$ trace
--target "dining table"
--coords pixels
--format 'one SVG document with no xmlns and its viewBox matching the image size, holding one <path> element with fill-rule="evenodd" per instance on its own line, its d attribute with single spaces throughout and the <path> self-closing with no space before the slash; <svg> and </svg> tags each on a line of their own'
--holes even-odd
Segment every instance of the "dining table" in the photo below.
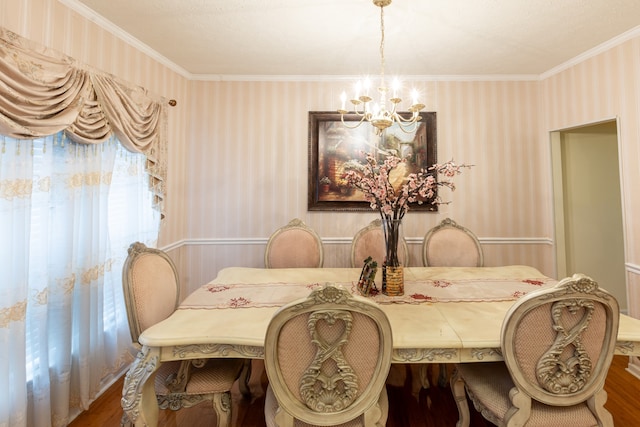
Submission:
<svg viewBox="0 0 640 427">
<path fill-rule="evenodd" d="M 158 410 L 154 388 L 154 373 L 163 361 L 212 358 L 237 358 L 264 359 L 264 340 L 268 324 L 276 311 L 286 304 L 305 297 L 316 287 L 329 283 L 343 287 L 354 293 L 359 293 L 358 283 L 361 273 L 360 268 L 296 268 L 278 269 L 230 267 L 220 270 L 216 277 L 187 296 L 168 318 L 146 329 L 139 337 L 141 348 L 125 377 L 121 402 L 123 409 L 136 426 L 157 426 Z M 494 267 L 404 267 L 405 290 L 402 296 L 388 296 L 381 292 L 379 280 L 368 298 L 377 303 L 387 316 L 392 328 L 392 363 L 476 363 L 502 360 L 500 338 L 502 322 L 510 307 L 521 297 L 534 290 L 556 285 L 557 280 L 546 276 L 533 267 L 521 265 Z M 640 320 L 621 313 L 615 353 L 621 355 L 640 356 Z"/>
</svg>

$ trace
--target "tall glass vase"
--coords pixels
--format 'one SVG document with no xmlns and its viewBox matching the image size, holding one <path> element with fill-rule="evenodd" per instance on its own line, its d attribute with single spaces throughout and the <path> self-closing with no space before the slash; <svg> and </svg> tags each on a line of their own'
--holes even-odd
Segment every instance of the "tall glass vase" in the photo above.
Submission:
<svg viewBox="0 0 640 427">
<path fill-rule="evenodd" d="M 385 257 L 382 268 L 382 292 L 389 296 L 400 296 L 404 294 L 404 271 L 398 255 L 398 248 L 402 238 L 401 229 L 401 220 L 390 219 L 382 217 L 382 231 L 384 238 Z"/>
</svg>

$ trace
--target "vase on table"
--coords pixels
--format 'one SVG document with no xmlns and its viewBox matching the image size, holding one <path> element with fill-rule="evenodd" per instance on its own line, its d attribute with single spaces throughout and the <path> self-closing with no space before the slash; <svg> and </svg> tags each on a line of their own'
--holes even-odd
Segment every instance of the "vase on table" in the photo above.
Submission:
<svg viewBox="0 0 640 427">
<path fill-rule="evenodd" d="M 398 246 L 402 238 L 401 231 L 401 220 L 382 217 L 382 231 L 384 239 L 384 246 L 385 256 L 382 268 L 382 293 L 389 296 L 399 296 L 404 295 L 404 268 L 400 262 L 398 254 Z"/>
</svg>

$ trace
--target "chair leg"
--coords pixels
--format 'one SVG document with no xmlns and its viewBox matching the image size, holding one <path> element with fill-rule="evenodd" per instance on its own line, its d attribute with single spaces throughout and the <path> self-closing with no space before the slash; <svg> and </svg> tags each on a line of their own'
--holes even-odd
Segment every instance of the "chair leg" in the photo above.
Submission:
<svg viewBox="0 0 640 427">
<path fill-rule="evenodd" d="M 387 385 L 395 387 L 404 387 L 407 379 L 407 375 L 410 368 L 408 364 L 392 364 L 389 371 L 386 382 Z"/>
<path fill-rule="evenodd" d="M 430 382 L 429 371 L 431 364 L 425 363 L 424 364 L 420 364 L 419 377 L 421 384 L 422 388 L 427 389 L 431 388 L 430 387 Z"/>
<path fill-rule="evenodd" d="M 264 395 L 266 390 L 263 387 L 263 376 L 266 376 L 265 368 L 263 359 L 251 359 L 250 362 L 251 375 L 253 378 L 253 383 L 248 377 L 247 384 L 251 386 L 249 391 L 251 395 L 251 401 L 254 401 L 256 398 Z"/>
<path fill-rule="evenodd" d="M 217 424 L 216 422 L 216 427 L 229 427 L 231 424 L 231 396 L 229 392 L 225 392 L 221 393 L 216 393 L 213 398 L 213 408 L 216 414 Z"/>
<path fill-rule="evenodd" d="M 447 383 L 449 382 L 449 380 L 447 372 L 447 365 L 443 363 L 440 363 L 439 365 L 438 386 L 442 388 L 446 387 Z"/>
<path fill-rule="evenodd" d="M 587 401 L 587 404 L 590 409 L 596 416 L 596 417 L 600 422 L 602 426 L 607 427 L 613 427 L 614 425 L 612 414 L 607 410 L 604 406 L 607 400 L 607 395 L 606 390 L 602 389 L 593 396 Z"/>
<path fill-rule="evenodd" d="M 411 378 L 411 392 L 415 399 L 419 401 L 419 394 L 422 388 L 428 389 L 429 387 L 428 371 L 427 364 L 410 364 Z"/>
<path fill-rule="evenodd" d="M 120 425 L 122 427 L 132 427 L 133 425 L 129 419 L 129 418 L 125 412 L 123 412 L 123 414 L 121 418 L 121 422 Z"/>
<path fill-rule="evenodd" d="M 451 388 L 453 396 L 454 397 L 459 414 L 459 419 L 455 427 L 469 427 L 470 423 L 470 414 L 466 395 L 464 382 L 460 375 L 458 370 L 456 369 L 453 374 L 450 381 Z"/>
<path fill-rule="evenodd" d="M 251 399 L 251 391 L 249 385 L 251 375 L 252 371 L 252 359 L 246 359 L 243 366 L 242 370 L 238 379 L 240 394 L 246 399 Z"/>
</svg>

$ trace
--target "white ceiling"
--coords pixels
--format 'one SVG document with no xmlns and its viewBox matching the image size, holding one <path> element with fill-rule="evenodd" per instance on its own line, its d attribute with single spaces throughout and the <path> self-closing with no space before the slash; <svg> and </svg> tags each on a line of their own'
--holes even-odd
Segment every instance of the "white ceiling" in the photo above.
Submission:
<svg viewBox="0 0 640 427">
<path fill-rule="evenodd" d="M 228 76 L 357 76 L 365 74 L 377 75 L 380 71 L 380 9 L 369 0 L 59 0 L 111 30 L 187 76 L 198 78 L 224 78 Z M 640 0 L 393 0 L 392 4 L 384 8 L 386 74 L 408 76 L 478 76 L 482 75 L 523 76 L 538 76 L 608 43 L 634 35 L 640 30 Z"/>
</svg>

